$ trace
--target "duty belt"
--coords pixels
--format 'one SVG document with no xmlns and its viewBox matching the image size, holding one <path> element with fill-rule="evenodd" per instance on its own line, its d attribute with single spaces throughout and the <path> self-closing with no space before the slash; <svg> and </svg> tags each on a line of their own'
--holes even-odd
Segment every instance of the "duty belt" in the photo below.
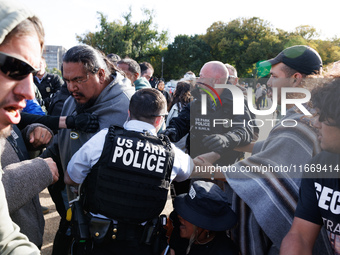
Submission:
<svg viewBox="0 0 340 255">
<path fill-rule="evenodd" d="M 90 234 L 94 241 L 99 243 L 104 242 L 117 240 L 132 241 L 148 244 L 152 243 L 155 236 L 158 231 L 158 228 L 164 226 L 166 223 L 166 218 L 165 214 L 160 216 L 149 221 L 144 225 L 125 222 L 118 222 L 110 219 L 106 219 L 95 217 L 90 218 L 89 226 Z"/>
</svg>

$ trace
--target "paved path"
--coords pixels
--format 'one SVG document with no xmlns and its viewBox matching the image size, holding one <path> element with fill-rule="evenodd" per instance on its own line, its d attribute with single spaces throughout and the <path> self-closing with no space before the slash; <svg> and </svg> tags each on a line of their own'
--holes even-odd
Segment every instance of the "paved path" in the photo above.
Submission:
<svg viewBox="0 0 340 255">
<path fill-rule="evenodd" d="M 55 206 L 51 198 L 47 189 L 44 189 L 40 194 L 40 201 L 42 206 L 45 206 L 49 208 L 49 213 L 45 215 L 44 214 L 45 222 L 44 236 L 43 245 L 41 251 L 41 255 L 51 255 L 52 251 L 53 241 L 56 231 L 57 230 L 59 225 L 60 217 L 56 210 Z"/>
</svg>

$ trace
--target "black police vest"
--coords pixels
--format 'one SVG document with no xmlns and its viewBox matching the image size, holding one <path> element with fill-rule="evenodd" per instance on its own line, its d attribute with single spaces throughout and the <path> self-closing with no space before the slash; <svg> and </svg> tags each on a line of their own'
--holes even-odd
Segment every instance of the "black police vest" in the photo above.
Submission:
<svg viewBox="0 0 340 255">
<path fill-rule="evenodd" d="M 138 224 L 159 216 L 164 207 L 167 200 L 168 189 L 170 182 L 170 177 L 174 159 L 174 154 L 169 139 L 165 136 L 156 137 L 146 133 L 141 133 L 124 130 L 111 126 L 106 137 L 104 148 L 101 156 L 99 160 L 94 166 L 85 181 L 85 190 L 84 209 L 93 213 L 99 213 L 115 220 Z"/>
<path fill-rule="evenodd" d="M 223 107 L 218 103 L 215 110 L 208 102 L 207 109 L 207 114 L 202 116 L 201 111 L 201 100 L 197 100 L 192 103 L 190 110 L 190 121 L 191 125 L 190 134 L 190 156 L 193 158 L 197 156 L 212 151 L 202 145 L 202 141 L 204 137 L 212 134 L 224 134 L 230 131 L 231 129 L 229 124 L 215 124 L 214 128 L 214 119 L 224 119 L 229 120 L 233 118 L 232 101 L 223 102 Z M 226 165 L 233 164 L 243 156 L 243 153 L 235 151 L 232 149 L 226 149 L 223 153 L 222 157 L 215 163 Z"/>
</svg>

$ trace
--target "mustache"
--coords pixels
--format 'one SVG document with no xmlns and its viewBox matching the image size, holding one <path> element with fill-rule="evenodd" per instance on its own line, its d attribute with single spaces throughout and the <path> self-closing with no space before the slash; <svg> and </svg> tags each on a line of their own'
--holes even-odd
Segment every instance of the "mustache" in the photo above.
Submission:
<svg viewBox="0 0 340 255">
<path fill-rule="evenodd" d="M 80 92 L 74 92 L 71 94 L 74 98 L 74 96 L 78 96 L 82 97 L 86 96 L 82 93 Z"/>
</svg>

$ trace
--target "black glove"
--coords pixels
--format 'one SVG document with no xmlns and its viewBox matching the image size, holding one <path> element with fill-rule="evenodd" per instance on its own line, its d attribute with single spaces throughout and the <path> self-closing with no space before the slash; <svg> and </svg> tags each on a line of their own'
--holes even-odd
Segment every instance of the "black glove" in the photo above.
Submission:
<svg viewBox="0 0 340 255">
<path fill-rule="evenodd" d="M 224 149 L 228 148 L 230 146 L 230 142 L 228 138 L 224 135 L 216 134 L 212 134 L 214 135 L 211 135 L 204 137 L 202 141 L 204 146 L 208 148 L 211 151 L 220 152 Z"/>
<path fill-rule="evenodd" d="M 175 142 L 176 142 L 176 137 L 177 133 L 175 128 L 168 128 L 166 129 L 160 133 L 169 137 L 170 141 Z"/>
<path fill-rule="evenodd" d="M 88 133 L 93 133 L 97 131 L 99 127 L 98 115 L 87 113 L 79 113 L 81 114 L 68 116 L 66 119 L 66 124 L 68 129 L 74 129 L 80 131 L 82 131 Z"/>
</svg>

